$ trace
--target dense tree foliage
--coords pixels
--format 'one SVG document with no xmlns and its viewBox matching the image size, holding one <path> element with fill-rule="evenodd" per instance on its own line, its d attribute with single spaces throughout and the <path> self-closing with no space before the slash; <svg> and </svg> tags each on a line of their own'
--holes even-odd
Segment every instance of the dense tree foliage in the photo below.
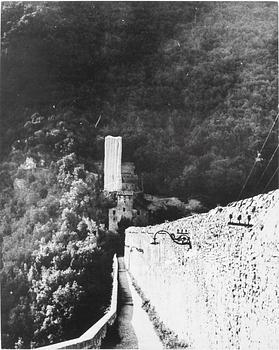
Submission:
<svg viewBox="0 0 279 350">
<path fill-rule="evenodd" d="M 104 206 L 110 204 L 100 195 L 98 179 L 94 174 L 94 161 L 103 159 L 103 138 L 109 134 L 123 136 L 123 159 L 135 162 L 137 171 L 143 178 L 144 192 L 164 196 L 176 196 L 185 201 L 196 198 L 208 207 L 237 199 L 244 183 L 277 115 L 277 53 L 277 4 L 272 2 L 8 2 L 2 2 L 1 35 L 1 79 L 2 113 L 1 124 L 0 213 L 4 252 L 2 276 L 4 304 L 2 308 L 3 341 L 6 347 L 46 344 L 74 335 L 73 325 L 78 318 L 85 328 L 92 320 L 87 316 L 94 314 L 98 317 L 107 301 L 110 267 L 111 248 L 105 234 L 95 235 L 93 225 L 105 221 Z M 272 130 L 241 196 L 248 196 L 277 186 L 276 177 L 268 183 L 278 166 L 278 156 L 271 157 L 278 143 L 277 126 Z M 91 310 L 86 301 L 93 300 Z"/>
<path fill-rule="evenodd" d="M 4 267 L 1 273 L 2 283 L 1 300 L 5 301 L 2 305 L 2 341 L 5 348 L 13 348 L 15 344 L 26 348 L 59 341 L 78 336 L 101 317 L 110 300 L 112 256 L 114 250 L 112 237 L 97 230 L 97 223 L 99 219 L 100 203 L 96 174 L 86 171 L 78 163 L 74 153 L 64 156 L 48 168 L 39 166 L 34 168 L 25 164 L 16 166 L 23 153 L 15 150 L 9 163 L 3 164 L 1 170 L 7 168 L 13 180 L 14 187 L 6 187 L 1 196 L 1 231 L 4 235 L 3 246 Z"/>
<path fill-rule="evenodd" d="M 91 154 L 96 135 L 118 134 L 124 137 L 124 158 L 135 161 L 138 172 L 143 174 L 146 191 L 164 195 L 175 195 L 185 200 L 191 197 L 200 197 L 210 205 L 235 199 L 245 179 L 277 113 L 277 6 L 273 3 L 226 2 L 222 3 L 194 2 L 36 2 L 16 3 L 4 2 L 2 12 L 2 49 L 4 54 L 2 62 L 3 130 L 3 144 L 7 151 L 11 142 L 17 139 L 26 120 L 34 111 L 49 116 L 54 113 L 66 112 L 66 120 L 79 129 L 78 134 L 83 143 L 86 138 L 89 146 L 80 150 L 85 158 L 102 158 L 101 146 L 94 148 L 98 151 Z M 275 158 L 258 187 L 254 186 L 259 174 L 267 163 L 277 141 L 275 128 L 263 153 L 263 162 L 257 166 L 244 194 L 247 195 L 262 190 L 277 166 Z M 56 132 L 67 134 L 70 139 L 72 130 L 68 126 L 66 131 L 61 123 Z M 81 128 L 76 113 L 88 124 Z M 96 131 L 93 126 L 101 114 L 101 118 Z"/>
<path fill-rule="evenodd" d="M 236 198 L 256 155 L 276 115 L 277 105 L 277 9 L 274 3 L 199 3 L 183 2 L 179 3 L 99 2 L 65 2 L 11 3 L 3 3 L 2 48 L 4 53 L 2 62 L 3 130 L 2 145 L 7 151 L 10 143 L 18 138 L 25 120 L 34 112 L 50 115 L 61 111 L 73 113 L 73 108 L 90 128 L 81 125 L 74 114 L 65 116 L 74 128 L 79 127 L 78 138 L 88 140 L 88 148 L 81 149 L 83 156 L 88 157 L 95 139 L 94 135 L 119 134 L 124 137 L 125 157 L 136 162 L 137 170 L 143 174 L 146 191 L 167 195 L 175 195 L 185 199 L 192 197 L 201 197 L 211 205 Z M 259 187 L 255 189 L 255 180 L 262 168 L 257 168 L 245 194 L 261 190 L 277 167 L 274 161 Z M 265 166 L 277 140 L 274 132 L 263 154 L 264 161 L 261 166 Z M 65 133 L 71 139 L 71 131 L 60 126 L 56 132 Z M 101 147 L 97 147 L 98 151 L 89 157 L 101 158 L 102 154 Z M 92 130 L 100 114 L 99 132 Z"/>
</svg>

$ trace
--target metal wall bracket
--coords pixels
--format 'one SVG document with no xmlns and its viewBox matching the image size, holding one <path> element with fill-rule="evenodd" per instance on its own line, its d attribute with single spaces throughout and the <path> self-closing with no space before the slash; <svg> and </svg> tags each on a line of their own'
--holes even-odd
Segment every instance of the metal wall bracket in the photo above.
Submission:
<svg viewBox="0 0 279 350">
<path fill-rule="evenodd" d="M 230 222 L 229 220 L 228 225 L 240 226 L 244 227 L 248 227 L 248 228 L 253 226 L 254 225 L 250 224 L 251 219 L 251 215 L 248 215 L 247 218 L 247 223 L 242 223 L 241 221 L 242 217 L 240 214 L 237 218 L 238 222 L 232 222 L 233 215 L 231 213 L 229 216 Z"/>
<path fill-rule="evenodd" d="M 157 235 L 163 234 L 167 234 L 172 240 L 175 243 L 179 245 L 188 245 L 189 249 L 193 248 L 192 247 L 192 246 L 189 234 L 186 230 L 185 232 L 181 231 L 182 232 L 177 231 L 178 233 L 177 237 L 174 233 L 169 233 L 168 231 L 164 230 L 159 230 L 161 231 L 157 231 L 153 237 L 153 242 L 152 240 L 151 244 L 156 245 L 160 243 L 157 240 Z"/>
</svg>

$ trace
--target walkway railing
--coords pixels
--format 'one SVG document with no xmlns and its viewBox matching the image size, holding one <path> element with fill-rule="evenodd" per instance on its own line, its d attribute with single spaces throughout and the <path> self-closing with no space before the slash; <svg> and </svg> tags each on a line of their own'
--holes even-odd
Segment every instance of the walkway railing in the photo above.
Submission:
<svg viewBox="0 0 279 350">
<path fill-rule="evenodd" d="M 37 349 L 49 350 L 60 349 L 95 349 L 100 348 L 102 340 L 107 334 L 107 327 L 113 324 L 116 318 L 117 305 L 118 283 L 118 261 L 116 255 L 114 255 L 113 260 L 113 284 L 111 301 L 110 310 L 97 322 L 84 333 L 80 337 L 66 341 L 38 348 Z"/>
</svg>

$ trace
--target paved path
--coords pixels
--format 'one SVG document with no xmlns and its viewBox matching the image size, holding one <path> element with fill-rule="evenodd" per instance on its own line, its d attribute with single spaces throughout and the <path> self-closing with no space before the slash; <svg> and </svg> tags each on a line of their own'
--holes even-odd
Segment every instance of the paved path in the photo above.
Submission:
<svg viewBox="0 0 279 350">
<path fill-rule="evenodd" d="M 155 332 L 146 312 L 141 307 L 141 299 L 132 285 L 131 280 L 125 268 L 123 257 L 118 257 L 119 267 L 119 279 L 118 314 L 115 324 L 108 334 L 103 343 L 102 348 L 113 349 L 131 349 L 156 350 L 163 349 L 163 346 Z"/>
</svg>

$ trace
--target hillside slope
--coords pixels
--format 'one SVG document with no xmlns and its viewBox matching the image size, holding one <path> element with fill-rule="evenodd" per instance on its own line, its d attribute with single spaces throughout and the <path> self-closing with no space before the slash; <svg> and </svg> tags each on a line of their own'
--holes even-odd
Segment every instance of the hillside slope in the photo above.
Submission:
<svg viewBox="0 0 279 350">
<path fill-rule="evenodd" d="M 102 159 L 102 137 L 109 134 L 124 136 L 124 159 L 135 161 L 138 173 L 142 173 L 145 192 L 165 196 L 177 196 L 181 199 L 197 198 L 210 206 L 235 200 L 276 116 L 278 99 L 277 88 L 277 4 L 272 2 L 175 2 L 149 3 L 117 2 L 15 3 L 5 2 L 2 6 L 2 69 L 3 123 L 2 146 L 8 153 L 10 144 L 22 137 L 23 126 L 33 113 L 37 112 L 47 119 L 52 115 L 65 122 L 56 126 L 56 133 L 64 133 L 67 140 L 67 147 L 72 148 L 72 127 L 75 122 L 75 140 L 79 140 L 78 152 L 88 162 L 91 158 Z M 277 144 L 277 133 L 275 127 L 262 153 L 263 161 L 257 165 L 243 193 L 243 197 L 261 192 L 276 169 L 278 160 L 273 159 L 261 181 L 257 183 L 261 174 Z M 268 190 L 276 187 L 276 178 L 268 186 Z M 13 147 L 25 148 L 24 143 L 16 142 Z M 99 120 L 97 130 L 94 124 Z"/>
<path fill-rule="evenodd" d="M 270 129 L 276 119 L 278 98 L 277 34 L 277 4 L 273 2 L 14 2 L 1 2 L 1 94 L 0 163 L 0 232 L 3 248 L 2 291 L 5 301 L 2 313 L 2 341 L 6 347 L 40 345 L 61 340 L 74 332 L 76 320 L 81 319 L 79 332 L 92 321 L 90 314 L 101 315 L 107 303 L 110 285 L 110 262 L 115 243 L 108 233 L 96 232 L 96 226 L 106 221 L 106 210 L 111 204 L 102 194 L 94 163 L 103 159 L 104 137 L 110 134 L 123 137 L 123 161 L 134 161 L 146 194 L 164 197 L 177 197 L 184 202 L 199 203 L 208 208 L 236 200 L 263 144 L 264 148 L 247 184 L 241 194 L 243 198 L 276 188 L 278 122 Z"/>
</svg>

